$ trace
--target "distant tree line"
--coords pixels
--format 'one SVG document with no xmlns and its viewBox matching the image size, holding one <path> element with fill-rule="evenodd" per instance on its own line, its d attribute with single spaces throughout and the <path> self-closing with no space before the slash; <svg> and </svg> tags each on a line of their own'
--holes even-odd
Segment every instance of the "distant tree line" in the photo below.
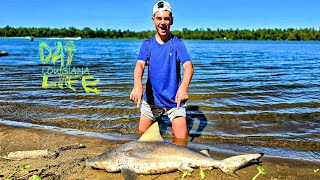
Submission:
<svg viewBox="0 0 320 180">
<path fill-rule="evenodd" d="M 215 40 L 227 39 L 230 40 L 320 40 L 320 31 L 313 28 L 297 29 L 292 28 L 284 29 L 258 29 L 254 30 L 242 29 L 221 29 L 211 30 L 210 28 L 204 29 L 200 29 L 190 30 L 185 27 L 182 31 L 176 30 L 172 31 L 173 34 L 183 39 Z M 143 31 L 137 32 L 128 30 L 120 31 L 122 30 L 100 29 L 96 29 L 94 30 L 88 27 L 82 29 L 78 29 L 74 27 L 64 28 L 30 28 L 22 27 L 16 28 L 8 26 L 0 28 L 0 37 L 23 37 L 27 36 L 40 37 L 71 37 L 94 38 L 112 38 L 116 39 L 120 38 L 135 39 L 145 39 L 150 37 L 155 34 L 155 31 Z"/>
</svg>

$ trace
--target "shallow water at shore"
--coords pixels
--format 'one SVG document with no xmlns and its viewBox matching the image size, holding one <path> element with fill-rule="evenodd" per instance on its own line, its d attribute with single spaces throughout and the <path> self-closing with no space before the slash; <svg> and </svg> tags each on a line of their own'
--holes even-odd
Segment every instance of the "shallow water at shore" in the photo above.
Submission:
<svg viewBox="0 0 320 180">
<path fill-rule="evenodd" d="M 190 117 L 191 138 L 194 143 L 214 146 L 241 152 L 260 151 L 268 151 L 271 156 L 283 157 L 290 152 L 290 158 L 298 158 L 316 160 L 320 160 L 320 95 L 320 42 L 285 42 L 263 41 L 185 41 L 186 45 L 194 63 L 195 73 L 189 90 L 188 113 Z M 37 39 L 33 42 L 23 39 L 0 38 L 0 49 L 9 52 L 9 56 L 0 57 L 0 119 L 5 120 L 46 125 L 63 128 L 72 128 L 86 132 L 111 133 L 134 137 L 139 117 L 139 110 L 128 98 L 133 85 L 133 79 L 132 75 L 136 57 L 142 41 L 136 40 L 106 40 L 86 39 L 75 41 L 76 49 L 71 67 L 87 67 L 94 78 L 100 80 L 96 87 L 103 93 L 86 93 L 81 84 L 81 80 L 73 84 L 75 92 L 65 86 L 61 89 L 57 87 L 42 88 L 43 68 L 54 67 L 60 68 L 58 65 L 43 65 L 40 60 L 39 53 L 39 43 L 45 41 L 55 51 L 57 42 L 61 41 L 64 46 L 66 40 L 48 39 Z M 165 125 L 163 129 L 167 138 L 172 137 L 170 126 L 165 118 Z M 58 77 L 51 74 L 50 82 L 57 81 Z"/>
</svg>

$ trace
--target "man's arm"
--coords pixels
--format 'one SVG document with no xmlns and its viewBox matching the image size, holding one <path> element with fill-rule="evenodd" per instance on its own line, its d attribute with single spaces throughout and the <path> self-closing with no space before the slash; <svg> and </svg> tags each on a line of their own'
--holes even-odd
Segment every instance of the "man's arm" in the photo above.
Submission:
<svg viewBox="0 0 320 180">
<path fill-rule="evenodd" d="M 145 65 L 145 61 L 139 60 L 137 60 L 136 65 L 134 71 L 134 87 L 130 95 L 130 99 L 135 102 L 137 102 L 137 107 L 139 107 L 140 106 L 143 92 L 143 88 L 142 79 L 143 74 Z"/>
<path fill-rule="evenodd" d="M 188 87 L 192 78 L 194 70 L 193 69 L 193 65 L 191 61 L 188 61 L 183 64 L 184 71 L 183 78 L 183 79 L 181 84 L 177 92 L 175 101 L 177 102 L 177 108 L 181 107 L 180 106 L 180 103 L 185 101 L 188 100 Z"/>
</svg>

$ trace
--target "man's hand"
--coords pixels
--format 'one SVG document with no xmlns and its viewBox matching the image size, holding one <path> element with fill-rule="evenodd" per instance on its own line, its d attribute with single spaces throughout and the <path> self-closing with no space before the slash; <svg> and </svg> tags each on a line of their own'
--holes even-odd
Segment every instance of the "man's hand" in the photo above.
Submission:
<svg viewBox="0 0 320 180">
<path fill-rule="evenodd" d="M 140 107 L 141 103 L 142 96 L 143 92 L 142 78 L 145 65 L 145 62 L 141 60 L 137 60 L 136 65 L 134 71 L 134 87 L 130 95 L 130 99 L 135 102 L 137 102 L 137 107 Z"/>
<path fill-rule="evenodd" d="M 184 71 L 183 80 L 178 90 L 175 99 L 176 104 L 177 102 L 177 108 L 179 108 L 181 103 L 183 103 L 187 101 L 188 99 L 188 87 L 192 77 L 193 73 L 193 65 L 191 61 L 188 61 L 183 64 Z"/>
<path fill-rule="evenodd" d="M 177 108 L 179 108 L 181 103 L 183 103 L 187 101 L 188 100 L 188 96 L 187 89 L 181 86 L 180 86 L 178 90 L 175 98 L 175 102 L 177 103 Z"/>
<path fill-rule="evenodd" d="M 141 103 L 141 102 L 143 91 L 142 84 L 140 87 L 140 85 L 138 86 L 133 88 L 133 89 L 130 95 L 130 99 L 135 102 L 137 102 L 137 107 L 140 107 Z"/>
</svg>

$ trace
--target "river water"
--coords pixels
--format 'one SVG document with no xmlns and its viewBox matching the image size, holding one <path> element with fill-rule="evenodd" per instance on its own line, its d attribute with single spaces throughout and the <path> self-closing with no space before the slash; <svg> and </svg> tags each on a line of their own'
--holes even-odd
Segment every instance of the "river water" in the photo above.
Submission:
<svg viewBox="0 0 320 180">
<path fill-rule="evenodd" d="M 268 156 L 294 158 L 320 161 L 320 42 L 312 41 L 301 42 L 289 41 L 207 41 L 185 40 L 186 45 L 192 59 L 195 71 L 189 90 L 189 97 L 187 110 L 189 118 L 191 146 L 204 146 L 226 151 L 245 153 L 257 151 L 263 152 Z M 133 70 L 142 40 L 118 40 L 88 39 L 74 40 L 75 50 L 71 63 L 67 66 L 68 53 L 65 49 L 70 39 L 54 39 L 36 38 L 33 42 L 23 38 L 0 38 L 0 49 L 9 52 L 9 56 L 0 57 L 0 123 L 24 126 L 40 126 L 78 134 L 98 136 L 109 139 L 137 139 L 136 132 L 139 119 L 139 110 L 134 103 L 128 99 L 133 86 Z M 64 54 L 64 67 L 60 69 L 61 61 L 57 60 L 55 66 L 51 61 L 45 64 L 40 59 L 39 44 L 45 41 L 54 54 L 60 41 L 62 45 Z M 164 136 L 170 139 L 172 135 L 169 121 L 165 116 L 162 128 Z M 44 76 L 48 77 L 47 88 L 43 88 Z M 48 56 L 48 49 L 44 49 L 44 56 Z M 88 93 L 82 86 L 86 82 Z M 142 77 L 145 83 L 147 73 Z M 95 84 L 91 84 L 96 80 L 100 80 Z"/>
</svg>

